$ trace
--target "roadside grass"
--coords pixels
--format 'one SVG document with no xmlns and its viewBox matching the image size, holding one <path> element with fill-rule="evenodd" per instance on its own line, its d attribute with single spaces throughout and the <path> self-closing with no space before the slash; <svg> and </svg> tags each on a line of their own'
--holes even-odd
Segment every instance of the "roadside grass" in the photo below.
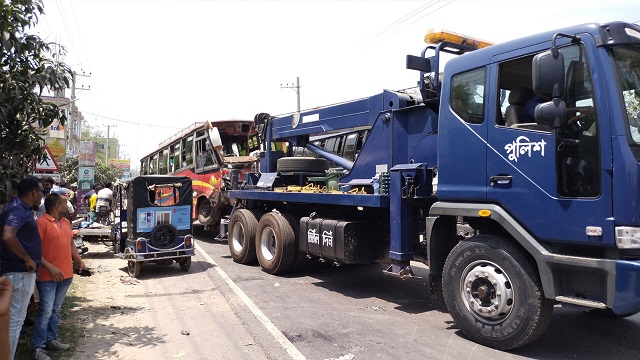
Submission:
<svg viewBox="0 0 640 360">
<path fill-rule="evenodd" d="M 71 345 L 67 351 L 61 352 L 57 352 L 47 351 L 48 355 L 55 360 L 67 360 L 84 358 L 86 354 L 76 354 L 76 350 L 83 333 L 80 321 L 75 314 L 78 307 L 82 306 L 83 293 L 85 285 L 79 281 L 73 281 L 68 291 L 62 306 L 61 315 L 61 319 L 58 328 L 58 333 L 59 337 L 62 341 Z M 30 359 L 31 349 L 31 341 L 33 333 L 33 326 L 23 326 L 15 357 L 16 360 L 26 360 Z M 37 306 L 31 311 L 27 315 L 35 319 L 37 312 Z"/>
</svg>

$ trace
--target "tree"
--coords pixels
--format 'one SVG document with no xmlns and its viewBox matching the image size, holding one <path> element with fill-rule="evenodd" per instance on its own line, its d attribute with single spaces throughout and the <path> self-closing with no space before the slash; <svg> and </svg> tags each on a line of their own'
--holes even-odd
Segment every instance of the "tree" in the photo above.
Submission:
<svg viewBox="0 0 640 360">
<path fill-rule="evenodd" d="M 101 162 L 96 162 L 94 169 L 94 183 L 99 184 L 103 184 L 107 182 L 113 182 L 122 177 L 122 170 L 112 165 L 106 165 Z M 61 178 L 69 184 L 73 183 L 78 181 L 78 174 L 79 162 L 77 157 L 68 157 L 66 161 L 61 166 Z"/>
<path fill-rule="evenodd" d="M 71 70 L 68 65 L 54 60 L 54 52 L 64 52 L 63 48 L 54 43 L 47 43 L 37 36 L 28 33 L 28 30 L 36 25 L 44 7 L 42 0 L 16 0 L 8 1 L 2 0 L 0 4 L 0 201 L 6 197 L 7 180 L 23 178 L 34 161 L 44 154 L 42 139 L 37 131 L 50 125 L 57 118 L 63 125 L 66 119 L 57 105 L 43 101 L 41 96 L 44 91 L 57 92 L 69 87 L 71 76 Z"/>
</svg>

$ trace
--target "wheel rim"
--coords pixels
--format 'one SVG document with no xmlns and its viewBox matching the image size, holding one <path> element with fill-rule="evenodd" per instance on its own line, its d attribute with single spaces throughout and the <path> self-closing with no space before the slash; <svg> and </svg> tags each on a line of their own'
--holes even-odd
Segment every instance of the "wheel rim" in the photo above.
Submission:
<svg viewBox="0 0 640 360">
<path fill-rule="evenodd" d="M 276 249 L 276 237 L 274 232 L 271 227 L 267 227 L 261 232 L 260 245 L 260 250 L 264 259 L 270 262 L 274 258 Z"/>
<path fill-rule="evenodd" d="M 465 269 L 461 279 L 460 287 L 461 295 L 466 307 L 471 314 L 478 319 L 484 322 L 496 323 L 501 321 L 508 317 L 513 308 L 514 298 L 514 294 L 511 283 L 506 273 L 497 265 L 491 262 L 485 261 L 477 261 L 468 265 Z"/>
<path fill-rule="evenodd" d="M 201 205 L 199 210 L 199 214 L 205 217 L 207 217 L 211 212 L 211 208 L 212 210 L 211 204 L 207 201 L 203 201 Z"/>
<path fill-rule="evenodd" d="M 170 246 L 173 242 L 174 238 L 173 233 L 171 232 L 167 229 L 162 229 L 157 232 L 155 237 L 158 245 L 160 247 L 166 247 Z"/>
<path fill-rule="evenodd" d="M 234 251 L 238 252 L 242 251 L 244 243 L 244 230 L 243 225 L 239 222 L 238 222 L 234 225 L 233 230 L 231 235 L 232 239 L 232 244 Z"/>
</svg>

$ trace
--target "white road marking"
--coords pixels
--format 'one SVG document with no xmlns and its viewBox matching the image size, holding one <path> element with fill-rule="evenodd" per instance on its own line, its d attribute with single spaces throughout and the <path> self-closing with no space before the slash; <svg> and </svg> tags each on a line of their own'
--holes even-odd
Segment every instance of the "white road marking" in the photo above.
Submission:
<svg viewBox="0 0 640 360">
<path fill-rule="evenodd" d="M 264 325 L 267 330 L 291 357 L 292 359 L 301 360 L 306 360 L 306 358 L 280 331 L 253 302 L 233 281 L 218 265 L 196 242 L 195 246 L 199 253 L 204 256 L 207 261 L 212 264 L 220 276 L 242 301 L 260 322 Z"/>
</svg>

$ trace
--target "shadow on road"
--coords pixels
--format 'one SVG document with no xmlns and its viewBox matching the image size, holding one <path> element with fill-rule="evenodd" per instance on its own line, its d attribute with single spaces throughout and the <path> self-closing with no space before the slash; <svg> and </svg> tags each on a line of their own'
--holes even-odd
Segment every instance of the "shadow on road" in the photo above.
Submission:
<svg viewBox="0 0 640 360">
<path fill-rule="evenodd" d="M 170 265 L 166 265 L 156 264 L 149 261 L 143 263 L 138 279 L 142 280 L 157 279 L 182 276 L 184 275 L 202 273 L 215 266 L 206 261 L 196 261 L 194 256 L 192 258 L 192 263 L 190 269 L 186 272 L 181 270 L 179 266 L 175 261 Z M 122 271 L 122 275 L 128 275 L 127 262 L 122 259 L 122 266 L 118 269 Z"/>
</svg>

